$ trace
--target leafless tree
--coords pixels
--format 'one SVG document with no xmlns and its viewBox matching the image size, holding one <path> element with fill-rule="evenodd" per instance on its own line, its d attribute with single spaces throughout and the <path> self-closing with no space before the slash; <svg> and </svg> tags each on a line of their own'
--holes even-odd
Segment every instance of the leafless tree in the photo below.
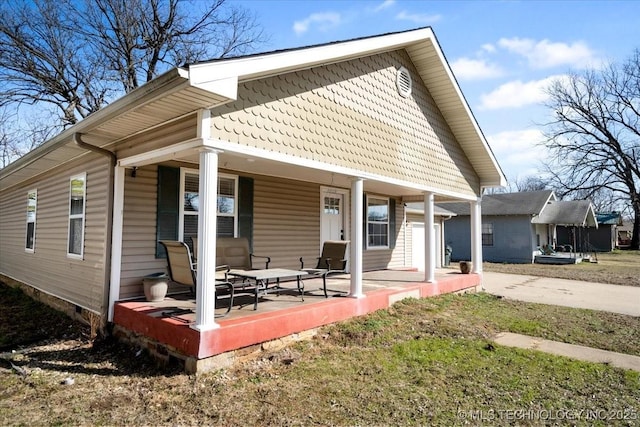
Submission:
<svg viewBox="0 0 640 427">
<path fill-rule="evenodd" d="M 0 106 L 33 105 L 40 109 L 43 104 L 53 106 L 63 127 L 71 126 L 114 100 L 171 68 L 192 62 L 244 54 L 266 40 L 253 15 L 245 10 L 224 0 L 35 0 L 28 2 L 21 0 L 5 0 L 0 3 Z"/>
<path fill-rule="evenodd" d="M 485 194 L 489 195 L 505 193 L 520 192 L 546 190 L 549 186 L 549 182 L 545 179 L 541 177 L 533 175 L 527 175 L 527 176 L 510 179 L 506 187 L 496 188 L 489 188 L 485 190 Z"/>
<path fill-rule="evenodd" d="M 640 245 L 640 51 L 636 51 L 622 66 L 611 64 L 600 70 L 591 69 L 580 74 L 572 73 L 566 78 L 556 80 L 548 89 L 549 100 L 547 104 L 555 113 L 554 119 L 545 125 L 547 139 L 545 144 L 552 154 L 553 162 L 547 167 L 553 186 L 561 191 L 563 195 L 579 194 L 583 197 L 595 198 L 598 193 L 607 192 L 612 200 L 622 200 L 634 213 L 634 228 L 631 245 L 637 250 Z"/>
<path fill-rule="evenodd" d="M 520 178 L 513 181 L 516 191 L 522 192 L 529 191 L 535 191 L 544 190 L 548 188 L 549 184 L 546 180 L 538 176 L 531 175 Z"/>
<path fill-rule="evenodd" d="M 52 137 L 62 129 L 60 125 L 56 125 L 47 120 L 49 114 L 29 115 L 24 115 L 22 120 L 15 120 L 19 113 L 4 108 L 0 110 L 0 168 L 3 168 L 26 153 L 34 149 Z"/>
</svg>

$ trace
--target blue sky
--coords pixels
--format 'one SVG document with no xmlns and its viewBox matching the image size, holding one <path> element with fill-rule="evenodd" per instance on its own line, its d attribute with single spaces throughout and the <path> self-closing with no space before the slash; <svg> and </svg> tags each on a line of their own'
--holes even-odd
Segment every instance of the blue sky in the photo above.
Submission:
<svg viewBox="0 0 640 427">
<path fill-rule="evenodd" d="M 546 153 L 534 144 L 542 139 L 540 123 L 545 121 L 549 111 L 540 104 L 544 101 L 543 86 L 551 79 L 561 76 L 571 70 L 578 71 L 590 66 L 597 67 L 608 61 L 622 62 L 640 45 L 640 1 L 631 0 L 619 1 L 423 1 L 388 0 L 364 1 L 288 1 L 246 0 L 237 2 L 254 12 L 270 37 L 266 50 L 301 46 L 431 26 L 469 104 L 509 181 L 526 176 L 538 174 Z"/>
</svg>

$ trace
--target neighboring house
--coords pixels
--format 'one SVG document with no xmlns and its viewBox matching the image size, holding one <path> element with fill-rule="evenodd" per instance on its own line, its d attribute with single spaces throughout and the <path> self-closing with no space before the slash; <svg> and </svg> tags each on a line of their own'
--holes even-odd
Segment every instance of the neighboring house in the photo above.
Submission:
<svg viewBox="0 0 640 427">
<path fill-rule="evenodd" d="M 510 193 L 483 196 L 481 205 L 482 217 L 481 231 L 483 260 L 491 262 L 524 263 L 532 263 L 536 255 L 540 254 L 540 248 L 546 245 L 555 248 L 557 241 L 556 229 L 557 225 L 596 226 L 595 216 L 590 201 L 558 201 L 551 190 Z M 443 203 L 442 206 L 458 215 L 448 221 L 445 231 L 445 243 L 453 248 L 452 260 L 469 260 L 471 254 L 469 236 L 470 230 L 469 203 Z"/>
<path fill-rule="evenodd" d="M 212 292 L 203 292 L 204 286 L 215 274 L 215 239 L 219 236 L 247 236 L 255 253 L 271 255 L 271 267 L 299 268 L 298 258 L 316 258 L 325 239 L 350 240 L 351 297 L 362 297 L 361 271 L 410 267 L 404 203 L 425 201 L 424 223 L 433 224 L 435 201 L 460 200 L 475 206 L 483 188 L 505 185 L 505 179 L 454 78 L 430 27 L 415 30 L 322 45 L 205 62 L 170 70 L 85 119 L 0 171 L 0 279 L 28 285 L 63 302 L 74 311 L 91 313 L 112 321 L 114 302 L 143 296 L 142 277 L 166 269 L 166 260 L 158 240 L 198 240 L 198 275 L 195 331 L 215 329 Z M 474 272 L 480 272 L 479 232 L 466 238 L 475 242 Z M 426 253 L 425 281 L 434 281 L 432 254 Z M 426 231 L 425 248 L 435 247 L 435 233 Z"/>
<path fill-rule="evenodd" d="M 422 203 L 407 203 L 406 210 L 406 243 L 407 245 L 405 253 L 410 257 L 411 266 L 423 272 L 425 268 L 425 246 L 424 207 Z M 445 243 L 445 221 L 456 215 L 456 214 L 439 206 L 434 206 L 434 213 L 435 253 L 436 263 L 436 267 L 439 268 L 445 265 L 446 246 Z"/>
<path fill-rule="evenodd" d="M 609 212 L 605 213 L 596 213 L 597 227 L 592 227 L 584 228 L 572 226 L 557 226 L 557 245 L 574 245 L 575 240 L 575 250 L 581 252 L 609 252 L 615 249 L 617 243 L 618 233 L 618 227 L 622 225 L 622 218 L 619 212 Z"/>
</svg>

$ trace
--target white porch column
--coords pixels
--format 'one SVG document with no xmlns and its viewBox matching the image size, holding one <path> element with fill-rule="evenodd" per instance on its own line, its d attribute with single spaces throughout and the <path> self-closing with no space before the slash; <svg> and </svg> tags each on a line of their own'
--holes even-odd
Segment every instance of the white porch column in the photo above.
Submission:
<svg viewBox="0 0 640 427">
<path fill-rule="evenodd" d="M 123 221 L 124 197 L 125 168 L 121 166 L 116 165 L 114 172 L 114 184 L 113 207 L 112 234 L 110 284 L 109 293 L 108 322 L 112 322 L 114 315 L 114 305 L 120 296 L 121 267 L 122 251 Z"/>
<path fill-rule="evenodd" d="M 363 241 L 364 243 L 363 229 L 364 225 L 363 220 L 364 209 L 363 204 L 363 178 L 353 178 L 351 186 L 351 230 L 350 253 L 350 272 L 351 276 L 349 296 L 355 298 L 361 298 L 365 297 L 362 288 L 362 271 Z"/>
<path fill-rule="evenodd" d="M 192 327 L 200 331 L 210 330 L 219 327 L 215 320 L 215 289 L 216 259 L 217 213 L 218 152 L 213 149 L 204 147 L 200 150 L 198 231 L 198 256 L 196 298 L 196 316 L 195 323 Z"/>
<path fill-rule="evenodd" d="M 436 254 L 434 223 L 434 194 L 430 192 L 424 192 L 424 221 L 425 243 L 424 253 L 425 255 L 425 281 L 431 283 L 435 282 L 435 269 L 436 261 L 435 252 Z"/>
<path fill-rule="evenodd" d="M 482 273 L 482 236 L 481 213 L 481 196 L 476 201 L 470 202 L 471 234 L 471 249 L 472 273 Z"/>
</svg>

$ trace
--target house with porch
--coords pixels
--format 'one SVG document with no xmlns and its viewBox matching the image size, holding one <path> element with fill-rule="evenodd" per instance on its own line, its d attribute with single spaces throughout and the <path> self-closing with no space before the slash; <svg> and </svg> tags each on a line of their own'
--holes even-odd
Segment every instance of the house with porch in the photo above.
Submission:
<svg viewBox="0 0 640 427">
<path fill-rule="evenodd" d="M 480 199 L 484 188 L 505 185 L 504 175 L 466 102 L 431 28 L 413 30 L 326 44 L 191 64 L 173 69 L 108 105 L 0 171 L 0 280 L 23 288 L 69 313 L 98 320 L 108 328 L 151 339 L 169 353 L 190 360 L 193 371 L 206 365 L 202 361 L 223 353 L 384 307 L 405 296 L 423 296 L 475 286 L 480 282 L 482 261 L 480 215 Z M 270 268 L 300 268 L 298 258 L 316 258 L 325 240 L 349 240 L 346 298 L 328 298 L 319 310 L 306 301 L 294 311 L 258 318 L 248 327 L 237 319 L 216 317 L 214 280 L 216 273 L 216 239 L 221 236 L 248 238 L 253 252 L 271 257 Z M 166 271 L 167 263 L 160 240 L 178 240 L 190 243 L 197 236 L 197 285 L 188 322 L 153 315 L 155 308 L 142 301 L 144 276 Z M 469 206 L 472 274 L 451 288 L 436 276 L 435 202 L 458 201 Z M 421 203 L 424 227 L 424 267 L 409 292 L 396 286 L 377 297 L 364 291 L 365 273 L 379 271 L 402 274 L 414 268 L 407 252 L 406 203 Z"/>
<path fill-rule="evenodd" d="M 561 227 L 582 230 L 588 227 L 598 227 L 592 204 L 589 200 L 559 201 L 552 190 L 534 191 L 496 194 L 482 196 L 482 214 L 481 227 L 483 260 L 491 262 L 522 263 L 533 263 L 537 257 L 557 251 L 565 251 L 564 247 L 560 247 L 557 229 Z M 471 248 L 469 219 L 470 212 L 467 204 L 458 202 L 440 204 L 446 209 L 453 212 L 457 215 L 449 220 L 445 229 L 445 242 L 452 247 L 452 260 L 469 260 L 471 256 Z M 573 251 L 576 245 L 572 239 L 572 246 L 566 248 L 567 253 Z"/>
</svg>

